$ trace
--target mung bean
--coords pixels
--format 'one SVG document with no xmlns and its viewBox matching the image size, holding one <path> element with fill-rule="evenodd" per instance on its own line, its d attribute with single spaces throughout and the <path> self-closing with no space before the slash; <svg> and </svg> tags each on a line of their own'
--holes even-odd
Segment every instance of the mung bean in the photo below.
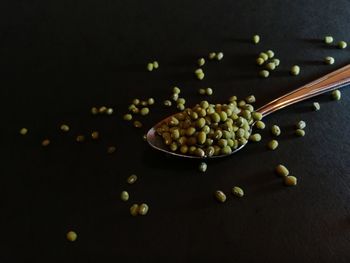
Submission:
<svg viewBox="0 0 350 263">
<path fill-rule="evenodd" d="M 284 177 L 289 175 L 289 171 L 284 165 L 280 164 L 276 166 L 275 170 L 278 175 Z"/>
<path fill-rule="evenodd" d="M 214 195 L 217 201 L 222 202 L 220 203 L 224 203 L 226 200 L 226 196 L 222 191 L 218 190 L 216 191 L 215 191 Z"/>
<path fill-rule="evenodd" d="M 244 196 L 244 192 L 243 189 L 237 186 L 234 186 L 232 189 L 232 194 L 236 196 L 237 197 L 242 197 Z"/>
</svg>

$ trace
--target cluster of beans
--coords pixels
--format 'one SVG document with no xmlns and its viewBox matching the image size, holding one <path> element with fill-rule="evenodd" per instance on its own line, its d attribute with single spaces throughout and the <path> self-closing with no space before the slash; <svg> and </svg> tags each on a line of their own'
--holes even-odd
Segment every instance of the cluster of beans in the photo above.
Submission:
<svg viewBox="0 0 350 263">
<path fill-rule="evenodd" d="M 153 71 L 153 69 L 157 69 L 159 68 L 159 64 L 158 61 L 152 61 L 154 62 L 149 62 L 147 65 L 147 70 L 149 71 Z"/>
<path fill-rule="evenodd" d="M 144 116 L 149 114 L 150 110 L 148 106 L 150 106 L 154 105 L 155 101 L 154 98 L 149 98 L 146 100 L 141 100 L 137 98 L 135 98 L 129 106 L 128 109 L 131 113 L 128 113 L 123 116 L 123 119 L 127 121 L 129 121 L 133 120 L 133 114 L 135 115 L 140 114 L 138 115 Z M 134 127 L 139 128 L 140 128 L 143 126 L 141 122 L 137 120 L 136 119 L 133 123 Z"/>
<path fill-rule="evenodd" d="M 334 41 L 333 37 L 331 36 L 325 36 L 324 39 L 324 43 L 328 45 L 331 45 Z M 337 43 L 337 47 L 341 49 L 345 49 L 347 47 L 347 43 L 344 41 L 340 41 Z"/>
<path fill-rule="evenodd" d="M 91 108 L 91 112 L 93 115 L 102 114 L 112 115 L 114 111 L 113 108 L 109 107 L 109 108 L 105 106 L 100 106 L 102 107 L 93 107 Z"/>
<path fill-rule="evenodd" d="M 149 210 L 149 206 L 145 203 L 141 203 L 143 204 L 135 204 L 131 205 L 130 209 L 129 209 L 132 216 L 142 215 L 146 215 L 147 214 Z M 131 185 L 135 183 L 137 180 L 138 178 L 134 173 L 127 178 L 127 183 Z M 129 199 L 129 193 L 126 191 L 122 191 L 120 196 L 122 201 L 127 202 Z"/>
<path fill-rule="evenodd" d="M 259 71 L 259 75 L 260 77 L 267 78 L 270 74 L 270 72 L 274 70 L 279 66 L 280 62 L 281 61 L 277 58 L 274 58 L 275 54 L 272 50 L 269 50 L 265 52 L 261 52 L 256 60 L 256 64 L 260 66 L 264 66 L 265 69 Z"/>
<path fill-rule="evenodd" d="M 156 129 L 157 134 L 163 138 L 164 144 L 168 146 L 171 151 L 201 157 L 208 157 L 216 155 L 227 155 L 240 146 L 246 143 L 250 136 L 250 125 L 255 121 L 261 120 L 262 116 L 260 113 L 254 111 L 254 107 L 250 104 L 246 103 L 244 100 L 237 102 L 237 96 L 232 96 L 228 104 L 211 104 L 207 101 L 203 101 L 192 108 L 188 108 L 183 111 L 172 116 L 168 119 Z"/>
<path fill-rule="evenodd" d="M 173 106 L 172 105 L 172 101 L 174 101 L 177 105 L 177 109 L 179 110 L 183 110 L 185 109 L 185 105 L 186 101 L 184 98 L 179 97 L 179 96 L 181 92 L 180 87 L 179 89 L 176 85 L 174 88 L 173 86 L 171 100 L 166 100 L 163 102 L 164 106 L 169 107 Z"/>
<path fill-rule="evenodd" d="M 199 68 L 197 68 L 194 72 L 195 75 L 198 80 L 203 80 L 205 76 L 205 74 L 202 68 L 200 67 L 204 66 L 205 62 L 206 62 L 204 58 L 202 57 L 197 60 L 197 65 L 198 63 Z M 224 55 L 223 52 L 210 52 L 208 56 L 208 59 L 211 60 L 215 59 L 219 61 L 223 59 Z"/>
</svg>

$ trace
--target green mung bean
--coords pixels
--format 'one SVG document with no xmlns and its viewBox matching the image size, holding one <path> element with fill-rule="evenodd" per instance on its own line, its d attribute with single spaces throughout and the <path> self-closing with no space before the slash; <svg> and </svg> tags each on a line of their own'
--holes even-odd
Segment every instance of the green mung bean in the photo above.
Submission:
<svg viewBox="0 0 350 263">
<path fill-rule="evenodd" d="M 217 201 L 222 202 L 220 203 L 224 203 L 226 200 L 226 196 L 222 191 L 218 190 L 216 191 L 215 191 L 214 195 Z"/>
<path fill-rule="evenodd" d="M 218 60 L 222 60 L 223 56 L 224 56 L 223 52 L 219 52 L 218 54 L 217 52 L 216 59 Z"/>
<path fill-rule="evenodd" d="M 153 63 L 148 63 L 147 66 L 147 70 L 151 72 L 151 70 L 152 72 L 154 67 Z"/>
<path fill-rule="evenodd" d="M 267 56 L 268 54 L 268 58 L 270 58 L 270 59 L 274 57 L 275 54 L 274 53 L 272 50 L 268 50 L 269 51 L 266 51 Z"/>
<path fill-rule="evenodd" d="M 339 90 L 335 90 L 331 92 L 332 99 L 335 100 L 340 100 L 341 98 L 341 92 Z"/>
<path fill-rule="evenodd" d="M 257 127 L 255 128 L 261 129 L 261 130 L 265 128 L 265 123 L 261 121 L 257 121 L 255 125 Z"/>
<path fill-rule="evenodd" d="M 296 186 L 297 184 L 297 178 L 293 176 L 288 176 L 284 177 L 284 184 L 287 186 Z"/>
<path fill-rule="evenodd" d="M 133 123 L 134 127 L 136 128 L 140 128 L 144 125 L 139 121 L 135 120 Z"/>
<path fill-rule="evenodd" d="M 299 75 L 300 71 L 300 67 L 297 65 L 295 65 L 291 67 L 290 73 L 295 76 L 298 75 Z"/>
<path fill-rule="evenodd" d="M 324 63 L 330 65 L 334 64 L 335 60 L 333 57 L 329 56 L 328 56 L 324 58 Z"/>
<path fill-rule="evenodd" d="M 261 141 L 261 135 L 259 133 L 255 133 L 255 134 L 250 135 L 249 140 L 254 141 L 252 142 L 257 142 Z"/>
<path fill-rule="evenodd" d="M 327 44 L 329 44 L 333 43 L 333 37 L 331 36 L 325 36 L 324 38 L 324 42 Z"/>
<path fill-rule="evenodd" d="M 271 128 L 271 133 L 275 136 L 279 136 L 281 133 L 280 127 L 276 125 L 273 125 Z"/>
<path fill-rule="evenodd" d="M 76 241 L 77 237 L 77 236 L 76 232 L 73 231 L 69 231 L 66 235 L 67 240 L 71 242 L 72 242 Z"/>
<path fill-rule="evenodd" d="M 302 129 L 297 129 L 295 132 L 296 135 L 300 137 L 306 136 L 305 135 L 305 131 Z"/>
<path fill-rule="evenodd" d="M 159 68 L 159 64 L 158 61 L 154 61 L 153 63 L 153 67 L 154 69 L 158 69 Z"/>
<path fill-rule="evenodd" d="M 260 66 L 264 64 L 265 60 L 263 58 L 259 57 L 256 59 L 256 64 Z"/>
<path fill-rule="evenodd" d="M 121 200 L 124 201 L 128 201 L 129 199 L 129 193 L 126 191 L 122 191 L 121 194 Z"/>
<path fill-rule="evenodd" d="M 123 119 L 127 121 L 131 121 L 132 119 L 132 115 L 130 114 L 125 114 L 123 117 Z"/>
<path fill-rule="evenodd" d="M 320 110 L 320 104 L 317 102 L 313 102 L 313 107 L 314 111 L 316 111 Z"/>
<path fill-rule="evenodd" d="M 276 166 L 275 170 L 278 175 L 284 177 L 289 175 L 289 171 L 284 165 L 280 164 Z"/>
<path fill-rule="evenodd" d="M 210 54 L 209 52 L 208 58 L 211 60 L 215 58 L 216 57 L 216 53 L 215 52 L 211 52 Z"/>
<path fill-rule="evenodd" d="M 28 133 L 28 129 L 26 128 L 21 128 L 19 133 L 22 135 L 26 135 Z"/>
<path fill-rule="evenodd" d="M 200 67 L 204 65 L 205 63 L 205 59 L 203 58 L 199 58 L 197 62 Z"/>
<path fill-rule="evenodd" d="M 133 184 L 137 181 L 138 177 L 134 174 L 130 175 L 127 179 L 127 183 L 129 184 Z"/>
<path fill-rule="evenodd" d="M 302 120 L 297 123 L 296 124 L 296 128 L 299 129 L 304 129 L 306 126 L 306 122 Z"/>
<path fill-rule="evenodd" d="M 202 172 L 206 172 L 207 168 L 207 164 L 205 162 L 201 162 L 198 167 L 199 171 Z"/>
<path fill-rule="evenodd" d="M 130 214 L 133 216 L 137 216 L 138 214 L 139 209 L 139 205 L 137 204 L 133 204 L 130 208 Z"/>
<path fill-rule="evenodd" d="M 273 140 L 269 141 L 267 145 L 269 149 L 274 150 L 278 147 L 278 141 L 276 140 Z"/>
<path fill-rule="evenodd" d="M 145 215 L 147 214 L 149 210 L 149 206 L 147 204 L 143 203 L 138 207 L 138 213 L 141 215 Z"/>
<path fill-rule="evenodd" d="M 265 70 L 261 70 L 260 72 L 259 70 L 259 76 L 263 78 L 265 78 L 269 77 L 269 73 L 270 75 L 269 71 Z"/>
<path fill-rule="evenodd" d="M 258 35 L 254 35 L 252 38 L 252 40 L 254 44 L 258 44 L 260 41 L 260 36 Z"/>
<path fill-rule="evenodd" d="M 267 70 L 273 71 L 276 67 L 275 63 L 271 62 L 270 62 L 268 63 L 267 63 L 265 67 L 266 67 Z"/>
<path fill-rule="evenodd" d="M 232 189 L 232 194 L 236 196 L 237 197 L 242 197 L 244 196 L 244 192 L 243 189 L 237 186 L 234 186 Z"/>
<path fill-rule="evenodd" d="M 338 42 L 338 48 L 343 49 L 345 49 L 347 47 L 347 43 L 345 41 L 342 41 Z"/>
<path fill-rule="evenodd" d="M 140 112 L 141 115 L 144 116 L 149 114 L 149 108 L 147 107 L 145 107 L 141 109 Z"/>
</svg>

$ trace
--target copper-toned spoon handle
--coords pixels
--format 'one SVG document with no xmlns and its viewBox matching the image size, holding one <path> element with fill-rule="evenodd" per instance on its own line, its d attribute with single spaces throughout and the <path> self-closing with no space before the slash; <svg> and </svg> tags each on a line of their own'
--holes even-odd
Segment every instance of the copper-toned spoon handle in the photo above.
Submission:
<svg viewBox="0 0 350 263">
<path fill-rule="evenodd" d="M 344 86 L 350 84 L 350 64 L 349 64 L 322 77 L 293 91 L 274 100 L 260 108 L 257 111 L 262 113 L 264 117 L 278 110 L 290 105 L 310 98 L 321 94 Z"/>
</svg>

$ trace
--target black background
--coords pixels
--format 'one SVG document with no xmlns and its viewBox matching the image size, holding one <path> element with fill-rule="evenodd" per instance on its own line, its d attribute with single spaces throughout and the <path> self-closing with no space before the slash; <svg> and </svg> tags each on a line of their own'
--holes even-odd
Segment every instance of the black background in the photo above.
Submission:
<svg viewBox="0 0 350 263">
<path fill-rule="evenodd" d="M 210 86 L 214 89 L 213 102 L 223 102 L 231 95 L 246 96 L 255 93 L 258 106 L 349 62 L 350 49 L 340 50 L 322 43 L 323 36 L 330 33 L 337 40 L 350 41 L 350 1 L 252 1 L 120 1 L 112 0 L 56 1 L 2 0 L 0 4 L 0 82 L 2 114 L 1 203 L 2 210 L 1 262 L 307 262 L 350 262 L 350 215 L 349 120 L 350 92 L 344 87 L 342 101 L 332 102 L 327 94 L 280 111 L 266 118 L 267 125 L 279 124 L 283 132 L 279 139 L 280 147 L 275 151 L 268 151 L 265 144 L 272 137 L 266 129 L 261 143 L 251 144 L 232 157 L 208 162 L 208 171 L 202 175 L 197 169 L 198 162 L 169 158 L 152 150 L 142 139 L 142 135 L 157 121 L 176 111 L 162 108 L 161 102 L 170 96 L 172 87 L 178 84 L 189 106 L 203 99 L 197 94 L 197 88 Z M 145 98 L 153 96 L 157 101 L 148 117 L 141 118 L 145 127 L 139 131 L 121 119 L 133 97 Z M 258 79 L 255 59 L 258 53 L 271 48 L 281 60 L 281 66 L 267 79 Z M 206 78 L 200 82 L 192 76 L 198 58 L 212 51 L 224 51 L 224 59 L 220 62 L 210 61 L 204 67 Z M 272 170 L 279 163 L 285 164 L 298 179 L 298 187 L 286 188 Z M 150 204 L 149 214 L 144 217 L 130 217 L 129 208 L 133 202 Z M 102 136 L 99 141 L 78 144 L 73 140 L 78 133 L 88 134 L 97 129 Z M 91 116 L 90 107 L 108 105 L 116 109 L 114 116 Z M 307 122 L 306 135 L 303 139 L 293 136 L 293 123 L 302 119 Z M 217 204 L 211 195 L 218 188 L 229 194 L 226 204 Z M 234 184 L 243 187 L 247 195 L 240 200 L 228 193 Z M 147 61 L 159 60 L 160 68 L 150 74 L 145 68 Z M 287 72 L 292 64 L 301 65 L 301 74 L 294 78 Z M 75 243 L 67 242 L 64 235 L 72 229 L 79 234 Z M 336 63 L 330 67 L 321 63 L 326 55 L 335 56 Z M 133 172 L 140 177 L 135 185 L 127 185 L 125 180 Z M 71 126 L 70 134 L 61 134 L 58 128 L 62 122 Z M 123 203 L 119 197 L 122 190 L 130 191 L 130 202 Z M 260 34 L 262 39 L 258 46 L 249 42 L 254 33 Z M 313 112 L 310 106 L 315 99 L 321 103 L 321 111 Z M 107 156 L 105 148 L 110 145 L 118 146 L 115 154 Z M 52 140 L 48 148 L 41 147 L 40 142 L 47 137 Z M 19 136 L 21 126 L 30 129 L 27 137 Z"/>
</svg>

